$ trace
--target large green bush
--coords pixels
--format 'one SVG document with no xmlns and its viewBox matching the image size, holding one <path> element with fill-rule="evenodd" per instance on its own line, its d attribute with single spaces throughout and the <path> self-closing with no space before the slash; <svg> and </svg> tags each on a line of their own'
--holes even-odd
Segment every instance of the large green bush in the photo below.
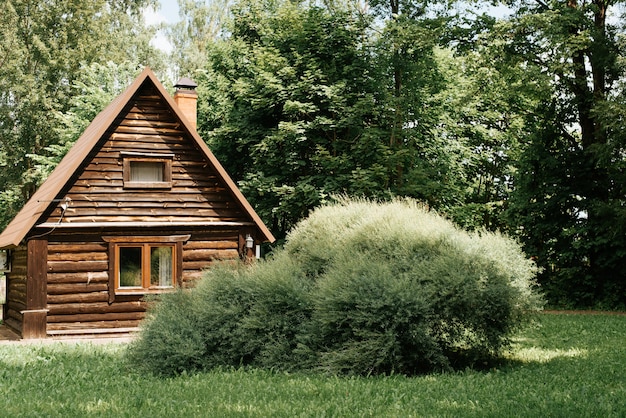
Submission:
<svg viewBox="0 0 626 418">
<path fill-rule="evenodd" d="M 317 209 L 291 232 L 285 246 L 270 259 L 252 266 L 222 267 L 210 270 L 196 289 L 166 296 L 155 308 L 139 340 L 131 348 L 131 358 L 156 372 L 169 374 L 183 371 L 245 365 L 286 370 L 314 369 L 340 373 L 416 373 L 465 366 L 471 361 L 483 361 L 499 354 L 527 313 L 540 308 L 541 301 L 534 288 L 535 264 L 525 257 L 515 242 L 501 235 L 488 232 L 467 233 L 411 200 L 376 203 L 363 200 L 342 200 L 335 204 Z"/>
<path fill-rule="evenodd" d="M 192 290 L 179 290 L 175 293 L 163 295 L 160 301 L 154 305 L 144 323 L 140 338 L 130 345 L 129 356 L 133 363 L 156 374 L 170 375 L 188 371 L 204 370 L 224 366 L 251 365 L 264 368 L 271 368 L 278 364 L 283 369 L 292 368 L 288 363 L 297 360 L 293 351 L 301 324 L 306 322 L 310 316 L 309 285 L 293 262 L 284 257 L 273 262 L 261 262 L 252 266 L 225 264 L 216 266 L 207 272 L 198 285 Z"/>
</svg>

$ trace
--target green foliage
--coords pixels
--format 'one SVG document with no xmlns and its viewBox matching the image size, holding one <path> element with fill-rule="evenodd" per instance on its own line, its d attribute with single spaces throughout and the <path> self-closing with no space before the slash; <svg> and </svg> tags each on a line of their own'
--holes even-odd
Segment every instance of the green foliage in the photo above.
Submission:
<svg viewBox="0 0 626 418">
<path fill-rule="evenodd" d="M 76 79 L 71 88 L 71 96 L 68 102 L 68 109 L 63 112 L 55 112 L 53 115 L 57 122 L 54 133 L 59 142 L 44 147 L 45 153 L 27 155 L 32 161 L 31 175 L 37 181 L 37 185 L 41 184 L 54 169 L 95 117 L 118 95 L 127 87 L 138 74 L 138 70 L 135 64 L 129 62 L 117 63 L 110 61 L 105 64 L 93 63 L 87 67 L 81 67 L 75 75 Z"/>
<path fill-rule="evenodd" d="M 431 130 L 436 123 L 438 108 L 432 94 L 442 88 L 433 50 L 438 38 L 437 25 L 421 20 L 389 21 L 381 36 L 373 16 L 337 6 L 330 9 L 290 2 L 265 3 L 252 1 L 243 1 L 234 5 L 230 37 L 214 43 L 209 51 L 209 68 L 199 75 L 199 84 L 207 95 L 200 98 L 200 132 L 204 133 L 212 149 L 275 235 L 281 238 L 313 208 L 326 202 L 331 194 L 338 193 L 387 199 L 398 194 L 425 199 L 434 206 L 447 198 L 439 196 L 454 188 L 445 186 L 454 182 L 446 156 L 449 149 L 440 150 Z M 403 81 L 398 91 L 392 77 L 399 73 Z"/>
<path fill-rule="evenodd" d="M 624 74 L 622 42 L 617 34 L 624 30 L 605 18 L 614 4 L 605 2 L 579 3 L 556 2 L 543 4 L 521 2 L 511 20 L 497 24 L 491 36 L 501 47 L 502 53 L 496 61 L 520 67 L 533 75 L 534 92 L 526 92 L 537 98 L 524 117 L 526 126 L 525 143 L 513 177 L 508 222 L 512 230 L 517 229 L 527 252 L 535 257 L 544 271 L 540 278 L 551 302 L 556 305 L 585 307 L 596 306 L 623 308 L 626 304 L 624 277 L 624 257 L 626 253 L 626 239 L 615 230 L 622 226 L 621 216 L 624 203 L 621 174 L 624 162 L 623 145 L 618 131 L 611 127 L 618 118 L 623 86 L 618 81 Z"/>
<path fill-rule="evenodd" d="M 241 266 L 222 265 L 211 269 L 193 291 L 180 290 L 172 294 L 163 295 L 152 311 L 144 326 L 142 337 L 131 346 L 130 357 L 136 364 L 147 370 L 164 375 L 178 374 L 184 371 L 205 370 L 226 366 L 252 365 L 263 368 L 273 368 L 290 369 L 298 367 L 298 358 L 293 354 L 300 325 L 307 319 L 310 304 L 307 300 L 307 283 L 290 260 L 284 258 L 270 263 L 260 263 L 254 266 Z"/>
<path fill-rule="evenodd" d="M 140 340 L 135 341 L 131 346 L 129 352 L 131 361 L 144 370 L 149 366 L 153 372 L 163 375 L 171 375 L 189 371 L 200 370 L 203 358 L 206 353 L 204 347 L 204 335 L 198 321 L 204 318 L 198 315 L 194 294 L 179 290 L 164 297 L 157 302 L 153 301 L 154 306 L 149 317 L 145 320 L 147 325 Z"/>
<path fill-rule="evenodd" d="M 437 148 L 441 150 L 439 159 L 448 159 L 450 182 L 457 190 L 436 195 L 438 199 L 448 198 L 440 204 L 441 210 L 463 228 L 509 231 L 509 225 L 505 216 L 513 186 L 512 182 L 520 155 L 524 148 L 523 139 L 528 133 L 523 114 L 539 100 L 533 87 L 536 82 L 535 74 L 514 65 L 507 65 L 499 61 L 503 51 L 486 36 L 477 40 L 472 50 L 455 54 L 450 50 L 438 50 L 438 62 L 446 81 L 446 86 L 439 94 L 443 109 L 436 135 L 440 138 Z"/>
<path fill-rule="evenodd" d="M 230 0 L 215 0 L 207 1 L 185 0 L 177 0 L 179 9 L 179 21 L 165 27 L 169 41 L 172 45 L 172 50 L 169 55 L 170 70 L 181 76 L 188 76 L 205 67 L 209 46 L 224 33 L 227 17 L 230 12 Z"/>
<path fill-rule="evenodd" d="M 507 338 L 520 322 L 524 312 L 539 307 L 539 299 L 533 292 L 534 263 L 524 257 L 517 244 L 500 235 L 486 232 L 468 234 L 454 227 L 451 223 L 410 201 L 397 201 L 377 206 L 362 200 L 316 210 L 291 233 L 284 249 L 302 264 L 317 283 L 313 295 L 314 305 L 310 335 L 312 350 L 319 353 L 321 366 L 335 372 L 348 372 L 361 374 L 398 372 L 411 374 L 425 370 L 442 369 L 458 366 L 455 361 L 472 361 L 496 355 L 507 342 Z"/>
<path fill-rule="evenodd" d="M 209 47 L 207 68 L 203 70 L 200 85 L 211 92 L 201 106 L 201 132 L 275 235 L 282 239 L 297 222 L 335 193 L 384 199 L 402 196 L 417 198 L 465 228 L 517 233 L 527 252 L 533 255 L 543 270 L 541 278 L 552 304 L 624 307 L 624 259 L 626 252 L 622 219 L 624 203 L 623 181 L 624 145 L 620 129 L 624 66 L 623 26 L 616 19 L 607 19 L 616 4 L 603 2 L 506 2 L 511 14 L 504 18 L 485 15 L 472 4 L 456 4 L 458 13 L 450 12 L 450 3 L 426 4 L 416 1 L 372 2 L 368 10 L 353 2 L 324 1 L 324 8 L 303 3 L 244 1 L 234 3 L 230 35 Z"/>
<path fill-rule="evenodd" d="M 195 289 L 163 296 L 146 324 L 141 339 L 132 347 L 131 358 L 139 365 L 159 374 L 176 374 L 182 371 L 241 365 L 284 370 L 316 369 L 341 374 L 410 374 L 461 367 L 499 355 L 527 312 L 539 308 L 541 302 L 533 286 L 534 263 L 526 259 L 516 243 L 500 235 L 488 232 L 466 233 L 410 200 L 379 204 L 366 201 L 342 200 L 336 204 L 317 209 L 290 234 L 284 250 L 276 252 L 272 259 L 250 266 L 223 266 L 211 269 Z M 187 341 L 177 352 L 178 341 Z"/>
</svg>

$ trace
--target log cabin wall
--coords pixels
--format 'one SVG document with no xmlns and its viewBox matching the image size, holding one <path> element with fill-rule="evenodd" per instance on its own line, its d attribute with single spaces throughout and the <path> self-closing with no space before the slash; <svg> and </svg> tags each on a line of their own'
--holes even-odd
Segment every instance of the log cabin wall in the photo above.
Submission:
<svg viewBox="0 0 626 418">
<path fill-rule="evenodd" d="M 22 337 L 26 339 L 35 338 L 42 338 L 46 336 L 47 320 L 47 274 L 48 240 L 39 236 L 28 240 L 27 243 L 27 266 L 26 289 L 26 309 L 22 312 L 23 316 L 22 329 Z"/>
<path fill-rule="evenodd" d="M 12 264 L 11 271 L 6 274 L 7 296 L 6 303 L 4 309 L 4 317 L 3 322 L 8 326 L 20 334 L 22 333 L 23 314 L 22 313 L 26 308 L 26 292 L 27 270 L 27 250 L 25 246 L 21 246 L 12 250 Z"/>
<path fill-rule="evenodd" d="M 183 286 L 187 287 L 192 286 L 197 279 L 201 278 L 203 269 L 207 268 L 213 263 L 220 260 L 238 260 L 243 250 L 239 242 L 240 231 L 224 229 L 223 230 L 203 231 L 196 231 L 192 233 L 190 240 L 183 245 Z"/>
<path fill-rule="evenodd" d="M 130 303 L 110 305 L 108 301 L 109 288 L 108 283 L 108 247 L 99 234 L 75 233 L 51 237 L 48 247 L 48 272 L 47 277 L 48 287 L 47 302 L 48 306 L 47 331 L 49 335 L 69 334 L 86 329 L 116 329 L 136 327 L 143 317 L 145 309 L 138 301 L 129 301 Z"/>
<path fill-rule="evenodd" d="M 102 240 L 102 236 L 121 236 L 162 235 L 181 233 L 190 234 L 190 239 L 183 244 L 182 275 L 182 284 L 184 288 L 191 287 L 202 275 L 202 271 L 218 260 L 238 259 L 242 250 L 239 241 L 242 231 L 233 228 L 203 229 L 147 230 L 134 228 L 123 231 L 115 230 L 105 230 L 94 233 L 77 232 L 53 235 L 48 244 L 47 303 L 48 314 L 47 321 L 47 335 L 67 335 L 89 333 L 122 333 L 135 330 L 145 316 L 147 305 L 142 295 L 129 295 L 117 294 L 113 302 L 109 304 L 109 263 L 108 244 Z"/>
</svg>

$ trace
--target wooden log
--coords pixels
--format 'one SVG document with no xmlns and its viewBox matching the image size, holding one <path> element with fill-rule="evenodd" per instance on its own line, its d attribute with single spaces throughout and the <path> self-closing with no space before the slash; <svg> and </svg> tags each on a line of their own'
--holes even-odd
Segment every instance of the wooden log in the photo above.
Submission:
<svg viewBox="0 0 626 418">
<path fill-rule="evenodd" d="M 125 141 L 115 140 L 109 141 L 103 150 L 126 152 L 157 153 L 168 153 L 183 154 L 190 149 L 186 144 L 173 142 L 167 143 L 165 141 L 151 142 L 149 138 L 157 139 L 164 135 L 173 134 L 175 132 L 169 132 L 153 130 L 150 137 L 146 132 L 140 133 L 142 134 L 137 133 L 133 141 Z"/>
<path fill-rule="evenodd" d="M 132 107 L 129 112 L 124 115 L 124 119 L 144 119 L 153 121 L 166 120 L 172 120 L 173 116 L 171 112 L 167 111 L 167 109 L 156 109 L 152 112 L 147 112 L 137 108 L 138 107 Z"/>
<path fill-rule="evenodd" d="M 113 206 L 99 206 L 83 207 L 75 209 L 72 213 L 65 215 L 65 218 L 72 221 L 78 217 L 93 216 L 117 218 L 150 216 L 159 217 L 166 217 L 171 216 L 188 218 L 191 213 L 196 218 L 205 218 L 221 220 L 232 219 L 244 220 L 244 216 L 240 210 L 227 207 L 213 207 L 208 204 L 197 205 L 193 204 L 152 204 L 148 205 L 140 203 L 139 205 L 133 202 L 125 202 L 123 206 L 117 207 Z M 71 257 L 70 253 L 66 253 L 61 256 Z M 59 260 L 60 256 L 56 256 L 55 260 Z"/>
<path fill-rule="evenodd" d="M 48 295 L 63 295 L 79 293 L 88 293 L 108 291 L 108 283 L 72 283 L 70 284 L 49 284 L 48 289 Z"/>
<path fill-rule="evenodd" d="M 104 321 L 140 321 L 145 318 L 145 312 L 124 312 L 122 313 L 88 314 L 72 315 L 48 315 L 48 329 L 60 329 L 63 327 L 71 327 L 71 324 L 76 324 L 73 326 L 77 327 L 81 326 L 86 327 L 91 326 L 91 324 L 83 325 L 84 323 L 88 323 Z M 118 326 L 125 326 L 122 322 Z M 64 324 L 62 325 L 50 325 L 52 324 Z"/>
<path fill-rule="evenodd" d="M 81 243 L 50 243 L 49 245 L 48 254 L 49 260 L 52 255 L 56 256 L 69 253 L 87 253 L 103 251 L 107 251 L 107 246 L 103 243 L 88 243 L 85 242 Z"/>
<path fill-rule="evenodd" d="M 89 175 L 89 173 L 101 173 L 107 175 L 115 173 L 121 176 L 122 172 L 122 167 L 121 162 L 117 159 L 103 159 L 96 159 L 92 160 L 91 164 L 86 167 L 82 175 Z"/>
<path fill-rule="evenodd" d="M 125 118 L 119 120 L 119 125 L 127 127 L 152 127 L 174 129 L 182 134 L 181 123 L 175 121 L 167 120 L 149 120 L 145 118 Z"/>
<path fill-rule="evenodd" d="M 13 249 L 11 252 L 13 261 L 15 263 L 27 264 L 28 255 L 28 251 L 27 246 L 22 245 Z"/>
<path fill-rule="evenodd" d="M 180 193 L 177 191 L 171 191 L 165 194 L 152 191 L 146 191 L 148 192 L 132 193 L 132 201 L 128 194 L 122 197 L 105 193 L 75 194 L 72 203 L 72 207 L 76 207 L 89 206 L 95 203 L 102 205 L 122 205 L 129 201 L 135 202 L 160 203 L 165 203 L 176 202 L 180 203 L 191 202 L 203 203 L 210 202 L 233 202 L 231 197 L 214 193 Z"/>
<path fill-rule="evenodd" d="M 98 178 L 92 178 L 90 179 L 82 178 L 78 180 L 74 183 L 74 188 L 83 187 L 91 188 L 99 186 L 101 187 L 122 188 L 124 184 L 122 178 L 116 179 L 110 179 L 108 180 L 100 177 Z"/>
<path fill-rule="evenodd" d="M 231 210 L 232 211 L 240 212 L 234 202 L 224 201 L 211 201 L 204 199 L 200 195 L 196 196 L 189 195 L 188 199 L 183 197 L 176 199 L 162 199 L 156 198 L 152 199 L 141 196 L 133 196 L 132 200 L 126 199 L 122 201 L 118 199 L 112 199 L 97 201 L 86 201 L 74 202 L 72 211 L 66 216 L 71 216 L 79 211 L 84 215 L 86 210 L 97 210 L 101 211 L 106 210 L 113 213 L 118 213 L 127 208 L 140 208 L 144 210 L 147 208 L 159 208 L 170 209 L 174 208 L 193 209 Z M 94 246 L 82 251 L 96 251 L 101 250 Z M 51 216 L 60 216 L 59 210 L 55 210 Z M 61 251 L 59 252 L 68 253 L 73 251 Z"/>
<path fill-rule="evenodd" d="M 24 287 L 11 287 L 8 289 L 7 296 L 7 303 L 14 301 L 22 303 L 26 303 L 26 288 Z"/>
<path fill-rule="evenodd" d="M 187 282 L 194 281 L 198 280 L 202 278 L 204 274 L 204 270 L 185 270 L 183 273 L 183 282 Z"/>
<path fill-rule="evenodd" d="M 177 216 L 173 214 L 160 214 L 162 215 L 142 216 L 79 216 L 71 217 L 71 222 L 67 222 L 63 227 L 71 227 L 71 224 L 78 224 L 82 227 L 90 224 L 94 227 L 101 227 L 103 223 L 131 223 L 135 225 L 139 223 L 155 222 L 166 223 L 200 223 L 210 228 L 211 223 L 227 222 L 242 226 L 249 224 L 241 217 L 233 217 L 233 218 L 221 216 L 218 218 L 209 218 L 201 216 L 193 217 L 185 216 L 181 214 Z M 183 226 L 181 225 L 171 225 L 174 226 Z M 108 226 L 115 226 L 113 225 L 105 225 Z"/>
<path fill-rule="evenodd" d="M 7 294 L 7 303 L 15 302 L 18 303 L 23 303 L 25 307 L 26 299 L 26 290 L 24 289 L 11 289 Z"/>
<path fill-rule="evenodd" d="M 14 288 L 25 288 L 27 283 L 26 276 L 21 276 L 15 277 L 13 276 L 8 279 L 6 283 L 7 285 L 7 289 Z"/>
<path fill-rule="evenodd" d="M 108 270 L 108 261 L 99 261 L 61 262 L 57 261 L 48 263 L 48 273 L 59 273 L 86 272 L 94 272 L 98 271 L 102 272 Z"/>
<path fill-rule="evenodd" d="M 210 249 L 222 250 L 227 249 L 238 249 L 238 243 L 236 240 L 230 241 L 219 241 L 189 241 L 183 246 L 183 250 Z"/>
<path fill-rule="evenodd" d="M 209 268 L 213 262 L 220 261 L 226 261 L 224 260 L 208 260 L 206 261 L 184 261 L 183 264 L 184 271 L 195 270 L 201 270 Z"/>
<path fill-rule="evenodd" d="M 23 277 L 25 278 L 27 274 L 27 269 L 25 264 L 23 265 L 17 264 L 19 265 L 12 264 L 11 268 L 11 272 L 7 275 L 7 278 L 16 278 Z"/>
<path fill-rule="evenodd" d="M 11 271 L 5 276 L 9 280 L 14 280 L 27 277 L 27 269 L 26 265 L 11 265 Z"/>
<path fill-rule="evenodd" d="M 24 281 L 25 283 L 27 276 L 27 271 L 25 267 L 17 267 L 11 266 L 11 272 L 6 275 L 7 282 L 10 281 L 16 281 L 14 282 Z"/>
<path fill-rule="evenodd" d="M 74 194 L 97 193 L 114 193 L 128 195 L 128 190 L 120 186 L 114 187 L 82 185 L 84 186 L 74 185 L 68 194 L 71 198 Z M 187 193 L 189 194 L 222 193 L 226 192 L 226 188 L 220 184 L 206 183 L 212 186 L 194 187 L 183 187 L 173 188 L 172 191 L 176 193 Z"/>
<path fill-rule="evenodd" d="M 135 301 L 129 302 L 117 302 L 110 305 L 107 303 L 78 303 L 60 304 L 48 305 L 49 315 L 89 314 L 117 313 L 126 312 L 143 312 L 146 308 L 145 302 Z"/>
<path fill-rule="evenodd" d="M 115 130 L 117 135 L 122 134 L 134 134 L 143 137 L 147 135 L 160 136 L 171 136 L 182 135 L 183 132 L 179 129 L 170 127 L 154 126 L 138 126 L 118 125 Z M 127 141 L 132 145 L 132 143 L 139 140 L 138 138 L 134 138 L 133 141 Z M 110 139 L 115 140 L 119 138 L 118 136 Z M 115 144 L 119 144 L 117 141 Z"/>
<path fill-rule="evenodd" d="M 236 249 L 218 250 L 208 249 L 210 250 L 188 250 L 184 249 L 183 254 L 183 261 L 201 261 L 203 260 L 208 261 L 237 258 L 238 257 L 238 253 Z"/>
<path fill-rule="evenodd" d="M 91 189 L 102 188 L 107 188 L 107 187 L 127 190 L 122 177 L 116 176 L 103 176 L 101 172 L 99 175 L 95 174 L 92 176 L 83 176 L 80 180 L 76 180 L 73 190 L 78 190 L 79 187 Z M 182 175 L 178 172 L 177 175 L 172 177 L 171 185 L 167 188 L 175 190 L 178 188 L 201 188 L 218 187 L 223 186 L 221 181 L 208 177 Z M 70 206 L 71 211 L 72 206 Z"/>
<path fill-rule="evenodd" d="M 171 120 L 173 117 L 172 113 L 168 109 L 164 107 L 158 108 L 154 106 L 154 102 L 147 100 L 140 102 L 136 102 L 136 105 L 132 106 L 129 110 L 129 114 L 138 114 L 143 115 L 150 118 L 155 117 L 152 115 L 164 115 Z"/>
<path fill-rule="evenodd" d="M 55 230 L 50 239 L 61 243 L 79 245 L 87 244 L 91 244 L 96 242 L 101 243 L 100 236 L 100 232 L 92 230 L 79 230 L 71 231 Z"/>
<path fill-rule="evenodd" d="M 13 275 L 9 277 L 8 278 L 6 282 L 7 289 L 14 288 L 23 288 L 25 289 L 27 281 L 26 275 L 20 275 L 16 277 L 17 276 Z"/>
<path fill-rule="evenodd" d="M 104 286 L 106 291 L 102 292 L 80 293 L 58 294 L 54 295 L 50 293 L 47 298 L 48 304 L 49 306 L 53 304 L 60 304 L 83 303 L 106 302 L 108 301 L 108 293 L 106 289 L 109 286 Z"/>
<path fill-rule="evenodd" d="M 105 252 L 86 252 L 78 253 L 66 252 L 62 253 L 56 252 L 48 255 L 48 261 L 52 263 L 57 262 L 81 262 L 87 260 L 91 262 L 96 261 L 108 260 L 108 254 Z"/>
<path fill-rule="evenodd" d="M 13 305 L 9 305 L 7 311 L 6 309 L 7 314 L 7 318 L 3 319 L 5 320 L 9 320 L 7 319 L 12 318 L 17 321 L 22 322 L 23 315 L 20 312 L 24 310 L 25 306 L 23 307 L 14 307 Z"/>
<path fill-rule="evenodd" d="M 50 286 L 54 284 L 86 283 L 89 284 L 104 283 L 108 283 L 108 272 L 79 272 L 77 273 L 48 273 L 48 287 L 50 290 Z"/>
<path fill-rule="evenodd" d="M 238 242 L 239 237 L 238 230 L 240 228 L 222 228 L 224 229 L 206 230 L 195 230 L 189 243 L 199 241 L 205 241 L 209 242 L 214 241 L 229 241 Z"/>
<path fill-rule="evenodd" d="M 21 336 L 22 332 L 22 324 L 21 317 L 19 320 L 15 318 L 11 317 L 6 319 L 5 318 L 4 322 L 7 326 Z"/>
</svg>

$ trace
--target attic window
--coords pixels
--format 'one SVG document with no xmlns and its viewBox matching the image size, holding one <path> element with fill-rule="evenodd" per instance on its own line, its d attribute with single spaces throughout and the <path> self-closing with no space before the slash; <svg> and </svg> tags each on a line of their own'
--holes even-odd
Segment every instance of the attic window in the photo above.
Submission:
<svg viewBox="0 0 626 418">
<path fill-rule="evenodd" d="M 123 154 L 123 170 L 124 188 L 171 188 L 172 184 L 171 166 L 172 156 L 169 154 L 162 156 L 147 154 L 143 155 L 142 154 Z"/>
</svg>

